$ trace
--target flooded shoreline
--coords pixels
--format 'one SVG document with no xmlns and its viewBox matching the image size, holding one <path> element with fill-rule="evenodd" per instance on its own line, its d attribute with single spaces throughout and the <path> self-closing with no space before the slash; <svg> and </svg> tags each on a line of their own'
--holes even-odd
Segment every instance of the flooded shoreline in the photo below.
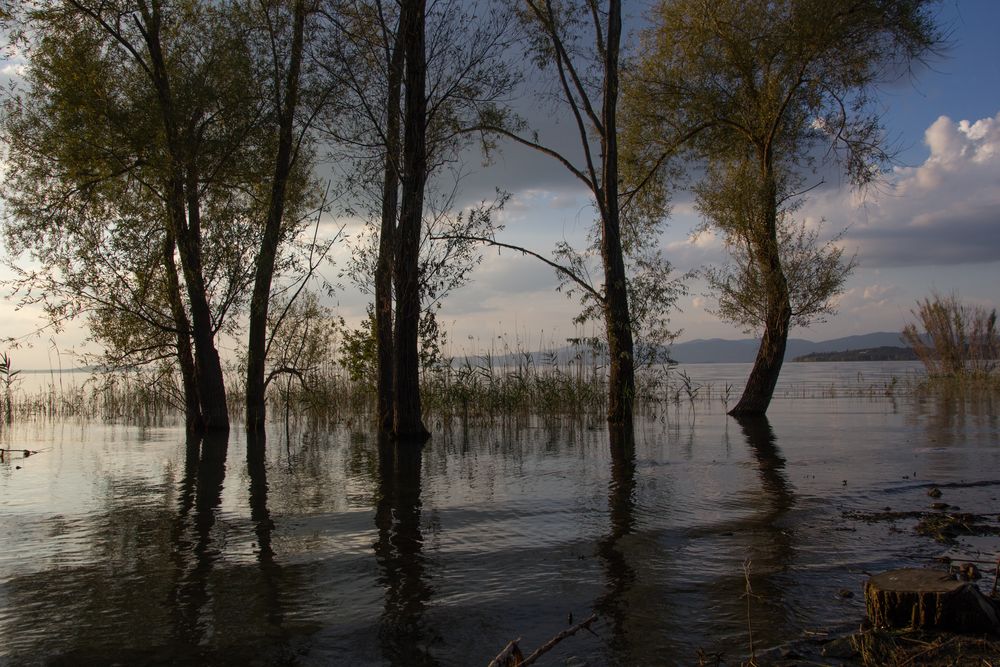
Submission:
<svg viewBox="0 0 1000 667">
<path fill-rule="evenodd" d="M 749 562 L 752 630 L 757 651 L 808 635 L 857 624 L 865 613 L 861 589 L 867 573 L 907 565 L 928 565 L 940 556 L 995 558 L 1000 543 L 995 535 L 960 535 L 949 545 L 921 535 L 906 521 L 863 521 L 850 513 L 931 510 L 927 489 L 936 484 L 948 504 L 986 515 L 1000 493 L 993 481 L 1000 459 L 995 397 L 835 397 L 776 399 L 769 421 L 740 424 L 714 402 L 638 421 L 634 449 L 612 448 L 605 431 L 552 420 L 517 426 L 440 425 L 423 451 L 395 451 L 356 426 L 269 431 L 266 442 L 250 442 L 234 430 L 225 446 L 197 447 L 175 426 L 148 428 L 78 421 L 17 423 L 3 433 L 4 442 L 41 451 L 26 460 L 0 463 L 0 526 L 6 547 L 0 555 L 0 626 L 9 639 L 0 650 L 3 660 L 19 664 L 203 661 L 219 664 L 485 665 L 511 638 L 535 648 L 568 625 L 597 612 L 594 634 L 580 633 L 546 656 L 552 664 L 694 664 L 700 650 L 736 665 L 749 649 L 743 564 Z"/>
</svg>

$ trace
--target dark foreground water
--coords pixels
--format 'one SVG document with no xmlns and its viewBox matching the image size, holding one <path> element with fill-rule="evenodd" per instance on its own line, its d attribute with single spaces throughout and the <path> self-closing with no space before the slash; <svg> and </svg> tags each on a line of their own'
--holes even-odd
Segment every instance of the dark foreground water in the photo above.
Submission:
<svg viewBox="0 0 1000 667">
<path fill-rule="evenodd" d="M 994 537 L 969 537 L 950 547 L 915 534 L 912 521 L 867 523 L 844 515 L 844 511 L 927 510 L 931 485 L 941 485 L 944 500 L 969 512 L 996 513 L 1000 491 L 1000 407 L 991 396 L 890 397 L 874 391 L 852 396 L 846 380 L 831 392 L 826 383 L 775 403 L 769 421 L 742 424 L 726 416 L 721 400 L 679 406 L 640 422 L 634 450 L 613 450 L 604 431 L 566 424 L 438 429 L 423 451 L 392 451 L 358 428 L 274 430 L 265 443 L 248 443 L 238 428 L 225 443 L 186 441 L 182 430 L 87 423 L 21 423 L 3 431 L 4 446 L 45 451 L 0 463 L 0 662 L 10 664 L 483 665 L 514 637 L 530 651 L 576 620 L 598 613 L 593 629 L 563 641 L 542 665 L 697 665 L 699 649 L 737 664 L 749 653 L 747 603 L 756 649 L 857 624 L 862 617 L 865 573 L 903 565 L 924 565 L 941 554 L 995 561 L 1000 542 Z M 745 597 L 745 561 L 753 594 Z"/>
</svg>

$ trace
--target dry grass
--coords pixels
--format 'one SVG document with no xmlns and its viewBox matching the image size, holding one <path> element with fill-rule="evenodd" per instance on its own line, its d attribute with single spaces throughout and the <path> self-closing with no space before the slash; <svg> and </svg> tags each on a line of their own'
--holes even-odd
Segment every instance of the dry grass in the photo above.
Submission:
<svg viewBox="0 0 1000 667">
<path fill-rule="evenodd" d="M 925 667 L 1000 667 L 1000 641 L 990 638 L 950 634 L 933 634 L 909 631 L 895 632 L 869 630 L 853 636 L 852 642 L 860 657 L 860 663 L 866 667 L 907 667 L 919 665 Z"/>
<path fill-rule="evenodd" d="M 945 297 L 933 292 L 930 297 L 917 302 L 917 308 L 911 312 L 918 322 L 907 324 L 902 333 L 903 340 L 913 348 L 931 377 L 945 377 L 988 376 L 997 369 L 997 360 L 1000 355 L 1000 340 L 996 327 L 997 311 L 961 303 L 956 294 Z"/>
</svg>

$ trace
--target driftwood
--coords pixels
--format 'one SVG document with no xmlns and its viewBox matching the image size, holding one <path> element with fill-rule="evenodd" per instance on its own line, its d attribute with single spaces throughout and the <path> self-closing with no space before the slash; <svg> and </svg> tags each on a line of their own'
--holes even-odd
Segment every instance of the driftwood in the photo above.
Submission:
<svg viewBox="0 0 1000 667">
<path fill-rule="evenodd" d="M 1 462 L 7 459 L 12 459 L 14 454 L 20 453 L 23 459 L 39 453 L 44 450 L 13 449 L 7 448 L 0 448 L 0 462 Z"/>
<path fill-rule="evenodd" d="M 510 641 L 505 648 L 489 663 L 488 667 L 517 667 L 523 664 L 524 657 L 518 646 L 518 642 L 520 642 L 521 638 Z"/>
<path fill-rule="evenodd" d="M 562 631 L 533 652 L 525 659 L 518 646 L 519 638 L 508 643 L 506 647 L 489 663 L 488 667 L 526 667 L 534 663 L 543 655 L 551 650 L 562 641 L 583 629 L 590 629 L 589 627 L 597 618 L 595 613 L 583 621 Z"/>
<path fill-rule="evenodd" d="M 997 604 L 985 596 L 972 584 L 957 580 L 945 571 L 909 568 L 890 571 L 872 576 L 864 587 L 868 617 L 876 628 L 942 630 L 960 633 L 1000 633 Z"/>
</svg>

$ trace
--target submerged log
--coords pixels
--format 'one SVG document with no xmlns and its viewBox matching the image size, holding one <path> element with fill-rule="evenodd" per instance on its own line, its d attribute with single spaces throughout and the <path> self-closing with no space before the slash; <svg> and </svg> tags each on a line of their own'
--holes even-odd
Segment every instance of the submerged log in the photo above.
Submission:
<svg viewBox="0 0 1000 667">
<path fill-rule="evenodd" d="M 960 633 L 1000 633 L 997 605 L 984 595 L 972 584 L 954 579 L 949 573 L 935 570 L 910 568 L 890 571 L 872 576 L 864 587 L 868 617 L 876 628 L 943 630 Z"/>
</svg>

